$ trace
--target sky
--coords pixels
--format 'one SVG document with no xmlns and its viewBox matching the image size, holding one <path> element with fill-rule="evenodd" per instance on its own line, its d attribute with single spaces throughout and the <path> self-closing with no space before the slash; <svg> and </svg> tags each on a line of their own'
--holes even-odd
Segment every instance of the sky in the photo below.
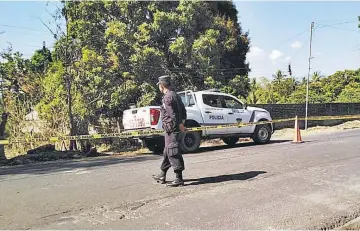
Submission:
<svg viewBox="0 0 360 231">
<path fill-rule="evenodd" d="M 52 35 L 49 31 L 43 24 L 41 20 L 45 23 L 53 22 L 53 19 L 47 11 L 51 12 L 55 12 L 55 8 L 50 2 L 47 7 L 46 1 L 6 1 L 0 0 L 0 51 L 8 47 L 8 42 L 10 42 L 14 51 L 19 51 L 24 54 L 25 57 L 30 57 L 36 49 L 42 48 L 43 40 L 48 47 L 52 47 L 54 40 Z"/>
<path fill-rule="evenodd" d="M 360 31 L 357 27 L 357 18 L 360 14 L 360 2 L 333 1 L 329 2 L 322 1 L 318 2 L 306 1 L 302 2 L 286 1 L 273 2 L 269 1 L 234 1 L 238 11 L 238 15 L 243 31 L 248 31 L 251 39 L 251 49 L 247 56 L 248 61 L 252 70 L 249 75 L 254 78 L 264 76 L 270 79 L 277 70 L 281 70 L 287 75 L 288 64 L 291 64 L 293 75 L 299 78 L 306 76 L 308 72 L 309 45 L 310 39 L 310 24 L 314 22 L 312 49 L 311 71 L 319 71 L 324 75 L 329 75 L 339 70 L 350 69 L 356 69 L 360 67 Z M 48 30 L 39 19 L 48 24 L 54 21 L 48 12 L 55 12 L 54 2 L 40 1 L 6 1 L 0 0 L 0 50 L 4 49 L 9 46 L 7 42 L 11 42 L 13 49 L 22 52 L 25 57 L 30 57 L 35 50 L 41 48 L 44 40 L 48 47 L 52 46 L 54 40 Z"/>
<path fill-rule="evenodd" d="M 313 37 L 312 48 L 311 71 L 319 71 L 324 75 L 329 75 L 339 70 L 350 69 L 356 69 L 360 67 L 360 31 L 357 27 L 360 14 L 360 2 L 314 2 L 310 1 L 298 2 L 291 1 L 287 2 L 263 2 L 257 1 L 251 2 L 237 1 L 235 2 L 238 12 L 238 17 L 244 31 L 249 31 L 251 42 L 251 49 L 247 56 L 252 72 L 250 76 L 254 77 L 265 76 L 269 78 L 279 69 L 287 73 L 288 65 L 291 62 L 291 68 L 294 76 L 301 77 L 307 76 L 308 70 L 308 66 L 310 35 L 310 28 L 311 22 L 314 22 L 315 28 Z"/>
</svg>

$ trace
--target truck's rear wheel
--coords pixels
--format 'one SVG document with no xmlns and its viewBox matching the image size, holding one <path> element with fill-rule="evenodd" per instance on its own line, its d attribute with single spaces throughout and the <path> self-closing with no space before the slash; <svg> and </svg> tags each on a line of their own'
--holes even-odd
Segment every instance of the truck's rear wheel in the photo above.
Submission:
<svg viewBox="0 0 360 231">
<path fill-rule="evenodd" d="M 155 139 L 145 140 L 144 142 L 146 147 L 152 152 L 155 154 L 161 154 L 163 153 L 165 144 L 164 143 L 164 138 L 162 137 L 163 138 Z"/>
<path fill-rule="evenodd" d="M 163 154 L 164 148 L 164 146 L 160 145 L 155 145 L 151 148 L 154 150 L 150 150 L 155 154 Z"/>
<path fill-rule="evenodd" d="M 257 125 L 254 132 L 253 137 L 252 137 L 255 143 L 260 144 L 264 144 L 269 142 L 271 138 L 271 134 L 272 135 L 270 126 L 268 124 L 265 124 L 261 125 Z"/>
<path fill-rule="evenodd" d="M 239 140 L 239 137 L 227 137 L 222 139 L 224 143 L 230 146 L 234 146 Z"/>
<path fill-rule="evenodd" d="M 181 139 L 179 142 L 179 148 L 181 149 L 182 153 L 186 153 L 195 152 L 199 147 L 201 143 L 201 136 L 200 132 L 185 132 L 185 133 L 181 135 Z M 144 144 L 149 150 L 155 154 L 162 154 L 164 150 L 165 145 L 164 141 L 164 137 L 155 139 L 150 139 L 144 140 Z"/>
<path fill-rule="evenodd" d="M 187 153 L 194 152 L 199 148 L 201 141 L 201 133 L 199 132 L 185 132 L 182 136 L 180 141 L 179 143 L 182 153 Z"/>
</svg>

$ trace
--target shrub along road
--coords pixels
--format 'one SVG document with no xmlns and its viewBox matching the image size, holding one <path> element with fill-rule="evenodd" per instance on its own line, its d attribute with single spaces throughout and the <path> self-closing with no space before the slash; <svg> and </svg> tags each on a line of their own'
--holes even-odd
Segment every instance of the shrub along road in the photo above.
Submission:
<svg viewBox="0 0 360 231">
<path fill-rule="evenodd" d="M 154 183 L 149 176 L 157 171 L 162 157 L 149 155 L 133 157 L 105 157 L 89 160 L 71 161 L 24 166 L 4 167 L 0 168 L 0 228 L 5 229 L 233 229 L 263 229 L 332 228 L 336 225 L 341 225 L 360 213 L 360 141 L 360 130 L 351 130 L 331 133 L 306 135 L 304 144 L 295 144 L 282 140 L 274 140 L 271 144 L 258 146 L 249 143 L 241 144 L 234 148 L 212 147 L 202 149 L 199 153 L 185 155 L 186 167 L 184 174 L 187 186 L 179 188 L 170 188 Z M 170 181 L 174 175 L 170 173 Z"/>
</svg>

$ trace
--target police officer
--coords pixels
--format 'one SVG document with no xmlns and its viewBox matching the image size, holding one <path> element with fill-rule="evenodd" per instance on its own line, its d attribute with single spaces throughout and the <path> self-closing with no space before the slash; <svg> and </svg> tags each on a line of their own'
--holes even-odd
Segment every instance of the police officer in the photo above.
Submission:
<svg viewBox="0 0 360 231">
<path fill-rule="evenodd" d="M 164 158 L 160 168 L 161 170 L 160 174 L 152 176 L 158 182 L 164 184 L 166 181 L 166 174 L 169 168 L 172 167 L 176 175 L 175 180 L 166 185 L 168 186 L 175 187 L 184 185 L 184 181 L 182 176 L 182 172 L 185 168 L 184 166 L 184 162 L 179 146 L 179 141 L 181 137 L 181 133 L 179 132 L 184 132 L 186 129 L 184 125 L 186 118 L 186 110 L 184 105 L 181 99 L 172 88 L 171 82 L 169 76 L 161 76 L 158 83 L 159 89 L 164 95 L 162 100 L 162 104 L 161 108 L 163 129 L 165 130 L 165 146 L 163 154 Z"/>
</svg>

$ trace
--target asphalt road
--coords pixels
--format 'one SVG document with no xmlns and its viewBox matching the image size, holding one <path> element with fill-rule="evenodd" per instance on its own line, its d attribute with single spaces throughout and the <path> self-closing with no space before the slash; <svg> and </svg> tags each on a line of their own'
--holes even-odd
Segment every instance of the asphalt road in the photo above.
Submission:
<svg viewBox="0 0 360 231">
<path fill-rule="evenodd" d="M 0 229 L 298 229 L 332 227 L 341 224 L 360 214 L 360 129 L 343 132 L 306 136 L 304 144 L 293 144 L 285 140 L 278 140 L 266 145 L 241 144 L 235 148 L 207 148 L 198 153 L 185 155 L 186 169 L 184 176 L 186 180 L 186 187 L 170 188 L 153 182 L 150 176 L 158 171 L 161 159 L 158 155 L 124 158 L 107 157 L 83 161 L 70 161 L 29 166 L 5 167 L 0 168 Z M 169 181 L 175 176 L 171 172 Z"/>
</svg>

